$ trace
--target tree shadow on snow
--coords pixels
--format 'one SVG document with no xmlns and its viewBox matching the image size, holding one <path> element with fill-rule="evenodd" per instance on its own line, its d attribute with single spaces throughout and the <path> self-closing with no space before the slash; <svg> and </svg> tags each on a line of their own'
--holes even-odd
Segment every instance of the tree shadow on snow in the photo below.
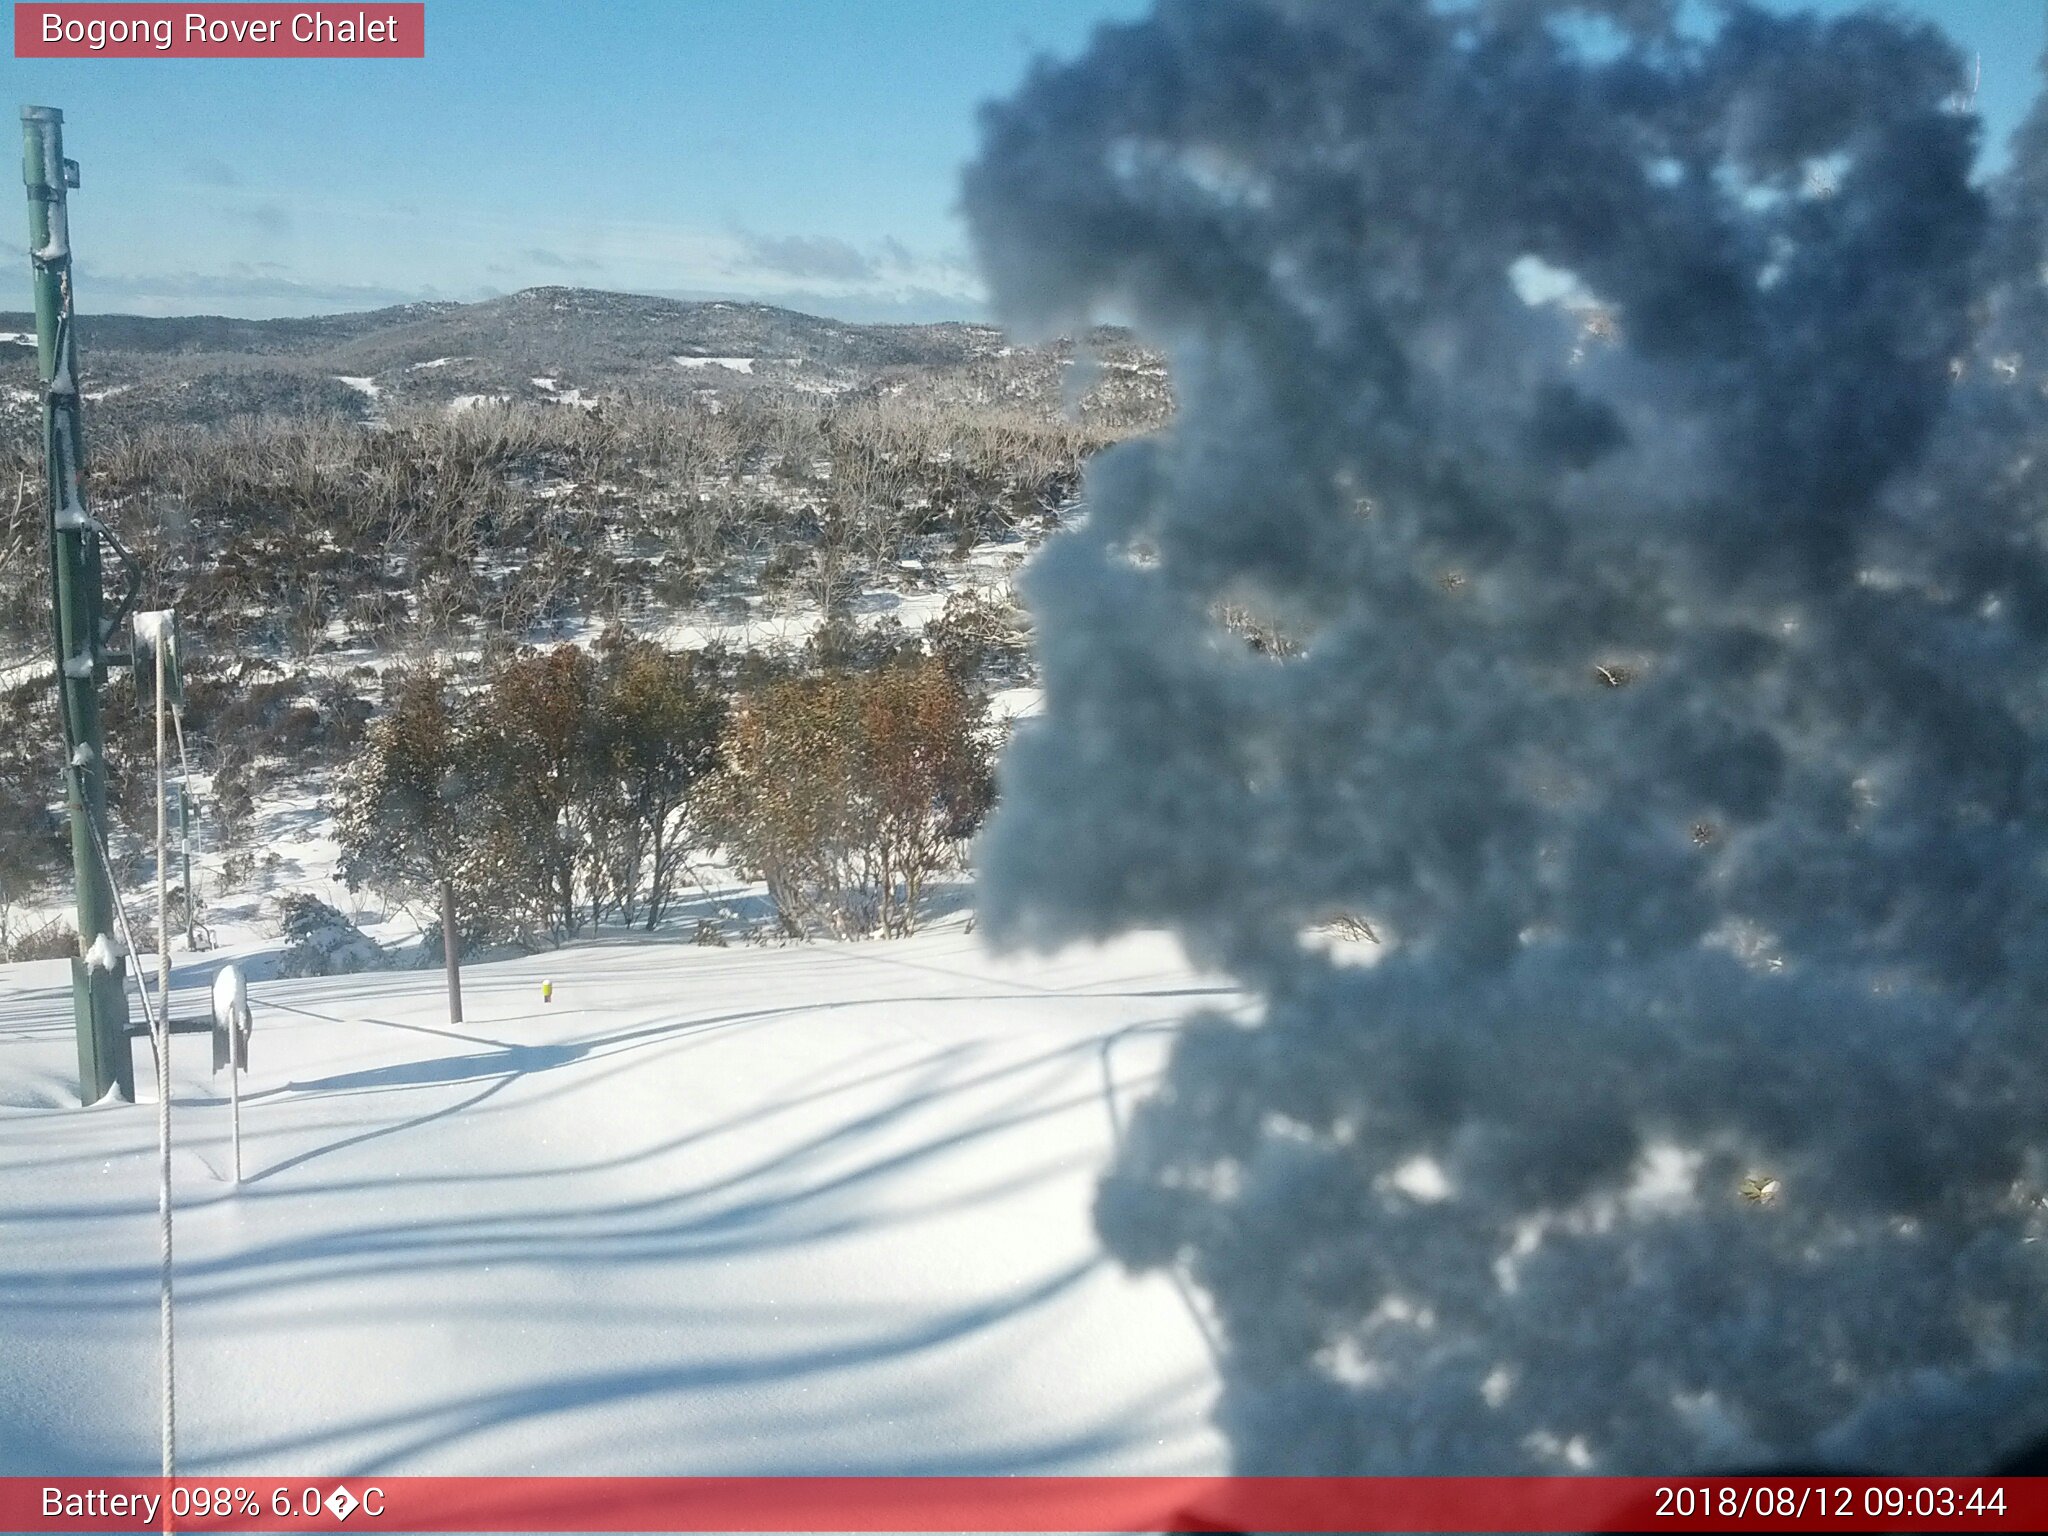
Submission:
<svg viewBox="0 0 2048 1536">
<path fill-rule="evenodd" d="M 1097 1032 L 1025 1046 L 983 1038 L 932 1041 L 913 1031 L 874 1060 L 831 1052 L 741 1107 L 679 1123 L 640 1146 L 574 1139 L 521 1168 L 462 1166 L 443 1144 L 400 1177 L 351 1156 L 372 1141 L 403 1142 L 451 1122 L 536 1105 L 601 1128 L 616 1086 L 652 1049 L 691 1047 L 694 1037 L 854 1007 L 990 1006 L 1045 999 L 1037 990 L 807 1000 L 698 1018 L 672 1017 L 559 1043 L 525 1044 L 423 1025 L 402 1027 L 464 1046 L 446 1054 L 292 1083 L 292 1097 L 333 1101 L 357 1127 L 262 1168 L 220 1209 L 251 1242 L 180 1245 L 179 1310 L 198 1354 L 257 1305 L 265 1317 L 319 1316 L 322 1326 L 376 1328 L 442 1317 L 449 1325 L 544 1335 L 557 1318 L 586 1326 L 614 1282 L 657 1271 L 662 1279 L 617 1313 L 643 1343 L 577 1369 L 505 1371 L 511 1381 L 363 1401 L 336 1384 L 271 1430 L 191 1443 L 195 1468 L 289 1462 L 344 1474 L 464 1465 L 463 1457 L 502 1458 L 505 1435 L 543 1424 L 550 1434 L 614 1433 L 620 1407 L 650 1435 L 663 1403 L 730 1389 L 759 1408 L 762 1470 L 1002 1473 L 1069 1468 L 1154 1444 L 1161 1422 L 1204 1384 L 1179 1382 L 1074 1429 L 910 1437 L 885 1465 L 773 1466 L 778 1446 L 839 1443 L 847 1430 L 843 1393 L 882 1395 L 910 1420 L 934 1425 L 955 1412 L 971 1423 L 985 1384 L 960 1350 L 1007 1327 L 1035 1327 L 1104 1264 L 1093 1255 L 1019 1266 L 1018 1280 L 998 1293 L 917 1309 L 814 1295 L 808 1303 L 815 1332 L 800 1346 L 732 1331 L 743 1295 L 699 1306 L 689 1277 L 739 1261 L 798 1257 L 841 1238 L 894 1233 L 1072 1176 L 1068 1141 L 1014 1141 L 991 1163 L 979 1155 L 998 1138 L 1031 1137 L 1057 1116 L 1110 1110 L 1143 1074 L 1110 1071 L 1111 1041 Z M 120 1252 L 129 1263 L 50 1265 L 0 1259 L 0 1305 L 97 1320 L 153 1312 L 154 1259 L 125 1243 L 74 1248 L 74 1253 Z M 118 1203 L 69 1212 L 74 1221 L 144 1220 L 153 1211 Z M 583 1274 L 607 1276 L 605 1292 L 573 1307 L 544 1298 L 576 1289 Z M 560 1278 L 531 1293 L 481 1280 L 492 1270 Z M 442 1096 L 456 1095 L 410 1116 L 379 1108 L 391 1094 Z M 1117 1038 L 1168 1024 L 1151 1018 L 1112 1032 Z"/>
</svg>

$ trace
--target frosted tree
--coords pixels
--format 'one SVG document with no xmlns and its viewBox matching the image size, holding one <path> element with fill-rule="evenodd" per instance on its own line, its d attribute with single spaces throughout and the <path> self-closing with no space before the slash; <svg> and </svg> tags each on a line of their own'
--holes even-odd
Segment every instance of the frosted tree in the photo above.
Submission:
<svg viewBox="0 0 2048 1536">
<path fill-rule="evenodd" d="M 1092 462 L 1082 517 L 1028 572 L 1047 705 L 1005 758 L 1002 803 L 981 848 L 985 928 L 1015 946 L 1165 926 L 1252 991 L 1256 1020 L 1194 1019 L 1101 1188 L 1096 1219 L 1111 1250 L 1135 1266 L 1184 1265 L 1214 1305 L 1226 1344 L 1224 1423 L 1246 1472 L 1648 1472 L 1785 1456 L 1850 1458 L 1884 1470 L 1969 1470 L 2048 1419 L 2048 1244 L 2033 1242 L 2048 1139 L 2047 332 L 2048 126 L 2036 118 L 1998 186 L 1972 184 L 1978 134 L 1957 52 L 1930 27 L 1868 12 L 1825 19 L 1730 6 L 1683 26 L 1665 3 L 1167 3 L 987 110 L 965 200 L 983 267 L 1004 317 L 1040 331 L 1123 317 L 1169 351 L 1181 408 L 1171 427 Z M 1343 966 L 1311 934 L 1335 913 L 1370 922 L 1378 963 Z M 1288 643 L 1247 646 L 1248 621 Z"/>
</svg>

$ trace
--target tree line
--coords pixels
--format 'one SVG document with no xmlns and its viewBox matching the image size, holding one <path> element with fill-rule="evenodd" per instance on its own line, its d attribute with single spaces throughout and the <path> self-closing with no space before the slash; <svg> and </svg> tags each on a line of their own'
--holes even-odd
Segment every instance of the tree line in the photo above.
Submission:
<svg viewBox="0 0 2048 1536">
<path fill-rule="evenodd" d="M 613 625 L 590 650 L 570 645 L 515 654 L 470 687 L 438 667 L 416 667 L 387 679 L 387 707 L 341 780 L 333 809 L 347 884 L 440 906 L 445 942 L 557 942 L 609 921 L 653 930 L 674 913 L 695 855 L 721 854 L 733 874 L 763 883 L 779 929 L 790 937 L 900 935 L 916 927 L 930 881 L 955 859 L 992 802 L 991 737 L 985 704 L 943 662 L 911 651 L 868 670 L 829 666 L 782 677 L 735 678 L 716 654 L 670 650 Z"/>
</svg>

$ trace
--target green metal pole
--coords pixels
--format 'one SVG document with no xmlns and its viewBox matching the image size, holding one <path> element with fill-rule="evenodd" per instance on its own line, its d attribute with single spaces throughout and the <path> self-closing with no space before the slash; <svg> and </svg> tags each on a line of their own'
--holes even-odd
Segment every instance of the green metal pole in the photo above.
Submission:
<svg viewBox="0 0 2048 1536">
<path fill-rule="evenodd" d="M 43 417 L 60 710 L 68 759 L 66 773 L 81 954 L 72 961 L 81 1099 L 95 1103 L 111 1089 L 132 1102 L 135 1091 L 125 989 L 125 958 L 116 937 L 111 888 L 104 858 L 107 822 L 104 747 L 98 704 L 107 664 L 102 621 L 100 528 L 85 509 L 81 486 L 83 457 L 79 411 L 66 191 L 77 172 L 62 156 L 61 112 L 54 108 L 27 106 L 21 110 L 40 372 L 46 390 Z"/>
</svg>

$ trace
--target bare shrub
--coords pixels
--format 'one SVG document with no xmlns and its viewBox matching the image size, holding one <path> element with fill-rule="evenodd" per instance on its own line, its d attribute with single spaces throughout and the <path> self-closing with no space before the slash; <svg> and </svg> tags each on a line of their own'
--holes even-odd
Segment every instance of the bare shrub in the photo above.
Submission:
<svg viewBox="0 0 2048 1536">
<path fill-rule="evenodd" d="M 9 962 L 72 958 L 81 954 L 79 940 L 74 926 L 68 918 L 58 917 L 12 938 L 0 938 L 0 962 Z"/>
</svg>

